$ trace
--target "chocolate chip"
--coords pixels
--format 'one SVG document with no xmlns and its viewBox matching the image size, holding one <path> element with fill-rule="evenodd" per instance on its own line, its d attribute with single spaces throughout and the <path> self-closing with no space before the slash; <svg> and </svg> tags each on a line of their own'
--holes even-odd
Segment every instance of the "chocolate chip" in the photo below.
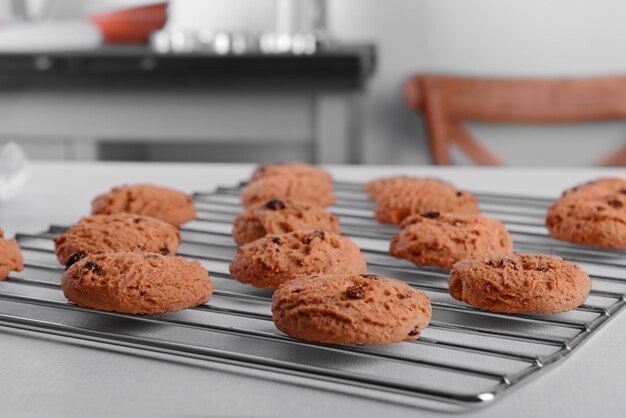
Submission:
<svg viewBox="0 0 626 418">
<path fill-rule="evenodd" d="M 508 258 L 503 258 L 501 261 L 501 265 L 504 266 L 506 266 L 508 264 L 515 266 L 516 264 L 515 260 Z"/>
<path fill-rule="evenodd" d="M 516 264 L 515 260 L 508 258 L 500 258 L 502 259 L 490 260 L 487 263 L 488 266 L 493 267 L 499 268 L 504 267 L 507 265 L 516 266 Z"/>
<path fill-rule="evenodd" d="M 599 206 L 595 209 L 598 211 L 602 211 L 606 210 L 606 208 L 601 206 Z"/>
<path fill-rule="evenodd" d="M 159 258 L 158 255 L 154 254 L 146 254 L 144 257 L 147 259 L 157 259 Z"/>
<path fill-rule="evenodd" d="M 421 212 L 421 216 L 426 218 L 433 219 L 438 218 L 440 215 L 441 214 L 437 211 L 427 211 L 422 213 Z"/>
<path fill-rule="evenodd" d="M 136 218 L 132 221 L 136 224 L 139 224 L 142 220 L 142 218 Z"/>
<path fill-rule="evenodd" d="M 139 292 L 140 296 L 143 296 L 147 293 L 145 291 L 141 291 Z"/>
<path fill-rule="evenodd" d="M 608 202 L 609 205 L 615 208 L 621 208 L 623 205 L 624 204 L 617 199 L 618 198 L 614 198 L 609 201 Z"/>
<path fill-rule="evenodd" d="M 618 191 L 620 194 L 626 194 L 626 188 L 623 188 Z"/>
<path fill-rule="evenodd" d="M 170 252 L 169 248 L 166 246 L 165 246 L 159 250 L 162 255 L 168 255 Z"/>
<path fill-rule="evenodd" d="M 456 194 L 457 197 L 459 197 L 463 195 L 463 192 L 461 191 L 457 191 Z"/>
<path fill-rule="evenodd" d="M 103 273 L 101 267 L 94 263 L 90 261 L 86 263 L 84 267 L 88 270 L 93 272 L 95 274 L 101 276 Z"/>
<path fill-rule="evenodd" d="M 365 297 L 365 293 L 364 289 L 361 285 L 357 284 L 352 286 L 348 288 L 346 292 L 348 297 L 354 299 L 362 299 Z"/>
<path fill-rule="evenodd" d="M 415 327 L 414 327 L 412 331 L 407 335 L 411 336 L 414 336 L 419 334 L 420 332 L 419 327 L 417 326 Z"/>
<path fill-rule="evenodd" d="M 549 268 L 545 266 L 540 266 L 542 267 L 537 267 L 535 270 L 542 272 L 546 272 L 549 271 Z"/>
<path fill-rule="evenodd" d="M 78 261 L 86 256 L 87 255 L 83 252 L 77 252 L 73 254 L 68 258 L 65 266 L 66 270 Z"/>
<path fill-rule="evenodd" d="M 397 296 L 400 300 L 402 300 L 406 298 L 406 295 L 402 293 L 398 293 Z"/>
<path fill-rule="evenodd" d="M 301 289 L 299 288 L 297 288 L 293 290 L 292 293 L 300 293 L 301 291 Z"/>
<path fill-rule="evenodd" d="M 280 245 L 281 243 L 281 239 L 278 237 L 272 237 L 271 242 L 272 240 L 272 243 Z"/>
<path fill-rule="evenodd" d="M 285 209 L 285 205 L 282 201 L 277 199 L 272 199 L 274 200 L 269 200 L 265 205 L 266 208 L 272 210 L 280 210 Z"/>
<path fill-rule="evenodd" d="M 320 238 L 322 241 L 325 237 L 325 232 L 323 231 L 318 230 L 311 233 L 304 237 L 303 242 L 305 244 L 311 244 L 311 242 L 316 238 Z"/>
<path fill-rule="evenodd" d="M 363 278 L 375 280 L 377 280 L 381 277 L 380 276 L 372 274 L 360 274 L 359 276 Z"/>
</svg>

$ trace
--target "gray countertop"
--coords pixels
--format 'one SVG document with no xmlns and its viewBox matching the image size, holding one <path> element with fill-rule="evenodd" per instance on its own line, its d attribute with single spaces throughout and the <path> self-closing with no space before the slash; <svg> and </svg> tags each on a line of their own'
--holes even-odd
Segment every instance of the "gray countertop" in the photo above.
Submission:
<svg viewBox="0 0 626 418">
<path fill-rule="evenodd" d="M 335 392 L 332 387 L 318 383 L 313 388 L 297 377 L 276 377 L 272 374 L 221 364 L 179 359 L 164 355 L 150 355 L 131 349 L 114 349 L 107 346 L 1 328 L 0 403 L 5 416 L 245 416 L 409 416 L 444 416 L 439 412 L 391 402 Z M 21 194 L 12 200 L 0 203 L 0 225 L 10 233 L 43 231 L 51 223 L 63 224 L 72 223 L 89 211 L 90 198 L 113 185 L 135 182 L 155 182 L 188 190 L 210 190 L 218 184 L 234 183 L 247 177 L 253 167 L 248 165 L 103 164 L 40 164 L 33 165 L 31 179 Z M 620 315 L 564 362 L 483 409 L 461 411 L 462 416 L 511 417 L 562 416 L 623 416 L 623 393 L 626 388 L 626 315 Z M 370 178 L 395 173 L 437 176 L 450 180 L 465 188 L 483 191 L 503 191 L 530 195 L 557 196 L 564 187 L 599 176 L 618 172 L 598 169 L 526 169 L 397 167 L 358 167 L 338 166 L 330 168 L 338 179 L 363 181 Z"/>
</svg>

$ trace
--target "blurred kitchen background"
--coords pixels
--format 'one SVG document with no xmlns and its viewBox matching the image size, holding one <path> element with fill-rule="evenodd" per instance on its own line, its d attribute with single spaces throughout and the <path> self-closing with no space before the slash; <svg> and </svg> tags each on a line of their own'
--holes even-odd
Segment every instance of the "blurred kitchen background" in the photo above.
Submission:
<svg viewBox="0 0 626 418">
<path fill-rule="evenodd" d="M 298 159 L 326 163 L 431 164 L 426 126 L 421 115 L 406 106 L 402 85 L 415 74 L 446 74 L 487 77 L 579 77 L 626 74 L 626 2 L 615 0 L 461 0 L 171 0 L 165 3 L 135 0 L 0 0 L 0 143 L 17 142 L 30 158 L 41 160 L 92 160 L 257 162 Z M 626 121 L 550 125 L 467 123 L 468 130 L 512 165 L 587 165 L 626 145 Z M 452 161 L 461 165 L 473 163 L 453 146 Z"/>
</svg>

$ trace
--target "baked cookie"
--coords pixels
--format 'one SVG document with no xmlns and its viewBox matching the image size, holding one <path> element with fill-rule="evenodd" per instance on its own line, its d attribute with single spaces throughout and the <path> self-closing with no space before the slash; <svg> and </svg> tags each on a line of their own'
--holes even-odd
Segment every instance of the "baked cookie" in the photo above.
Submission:
<svg viewBox="0 0 626 418">
<path fill-rule="evenodd" d="M 404 341 L 416 340 L 431 319 L 431 307 L 429 298 L 426 294 L 411 287 L 403 281 L 366 274 L 339 274 L 322 276 L 302 277 L 281 285 L 274 294 L 272 300 L 272 311 L 274 323 L 278 329 L 295 338 L 313 342 L 329 344 L 389 344 Z"/>
<path fill-rule="evenodd" d="M 431 178 L 422 178 L 400 175 L 398 176 L 394 176 L 376 179 L 366 183 L 363 189 L 371 198 L 375 199 L 388 188 L 403 185 L 409 185 L 414 182 L 418 184 L 427 182 L 442 183 L 442 180 Z"/>
<path fill-rule="evenodd" d="M 269 234 L 281 234 L 299 230 L 323 230 L 335 233 L 340 233 L 340 228 L 337 217 L 317 206 L 301 204 L 290 200 L 284 200 L 273 199 L 250 208 L 235 218 L 233 222 L 233 238 L 238 245 L 242 245 L 263 237 Z"/>
<path fill-rule="evenodd" d="M 250 182 L 252 182 L 262 178 L 274 176 L 299 176 L 306 177 L 318 184 L 326 183 L 332 187 L 332 176 L 326 171 L 313 165 L 301 162 L 293 162 L 289 163 L 277 163 L 260 165 L 254 172 L 251 177 Z"/>
<path fill-rule="evenodd" d="M 563 197 L 577 197 L 581 195 L 591 196 L 592 195 L 602 195 L 616 193 L 626 194 L 626 179 L 617 177 L 606 177 L 597 179 L 578 185 L 563 192 Z"/>
<path fill-rule="evenodd" d="M 449 282 L 449 293 L 456 299 L 487 311 L 507 313 L 557 313 L 569 311 L 583 304 L 591 287 L 591 279 L 578 265 L 567 262 L 560 257 L 534 254 L 511 254 L 480 257 L 473 260 L 466 260 L 455 264 L 451 271 Z"/>
<path fill-rule="evenodd" d="M 8 240 L 4 239 L 4 231 L 0 228 L 0 281 L 6 279 L 11 271 L 23 271 L 23 258 L 16 240 Z"/>
<path fill-rule="evenodd" d="M 82 307 L 100 310 L 134 314 L 153 314 L 176 311 L 196 306 L 207 301 L 212 295 L 213 285 L 207 271 L 196 261 L 191 262 L 179 257 L 168 257 L 153 253 L 118 252 L 113 253 L 89 255 L 73 264 L 63 275 L 61 286 L 66 298 Z"/>
<path fill-rule="evenodd" d="M 124 212 L 155 217 L 176 226 L 180 225 L 194 219 L 196 215 L 196 209 L 192 197 L 179 191 L 168 188 L 152 185 L 128 185 L 114 188 L 109 192 L 99 195 L 92 203 L 92 214 L 111 214 Z"/>
<path fill-rule="evenodd" d="M 237 253 L 230 266 L 230 274 L 238 281 L 262 288 L 276 288 L 281 284 L 301 275 L 309 276 L 313 274 L 356 274 L 365 273 L 367 268 L 365 259 L 356 245 L 348 238 L 332 233 L 319 231 L 296 231 L 286 234 L 264 237 L 238 248 Z"/>
<path fill-rule="evenodd" d="M 386 187 L 377 197 L 375 207 L 375 217 L 379 222 L 389 224 L 399 224 L 407 217 L 429 211 L 478 214 L 479 210 L 476 198 L 471 193 L 460 190 L 451 184 L 429 179 L 427 180 L 413 181 L 409 183 Z"/>
<path fill-rule="evenodd" d="M 179 247 L 181 237 L 177 228 L 168 223 L 152 217 L 122 213 L 108 215 L 94 215 L 81 219 L 79 223 L 60 235 L 54 238 L 55 250 L 59 262 L 67 268 L 84 256 L 92 254 L 115 252 L 143 252 L 160 253 L 164 255 L 174 255 Z"/>
<path fill-rule="evenodd" d="M 296 201 L 305 205 L 315 205 L 323 207 L 330 206 L 334 204 L 336 200 L 332 186 L 332 183 L 318 182 L 315 178 L 311 178 L 306 176 L 286 175 L 282 176 L 269 176 L 260 178 L 250 183 L 241 190 L 241 205 L 247 208 L 273 199 Z"/>
<path fill-rule="evenodd" d="M 578 244 L 602 248 L 626 248 L 626 190 L 618 191 L 601 193 L 594 190 L 587 192 L 573 192 L 576 194 L 567 194 L 556 202 L 549 208 L 546 220 L 546 226 L 549 232 L 554 238 Z"/>
<path fill-rule="evenodd" d="M 417 265 L 437 266 L 444 268 L 449 268 L 455 263 L 462 260 L 495 253 L 510 253 L 513 249 L 512 239 L 505 227 L 500 221 L 474 214 L 448 214 L 431 211 L 409 217 L 404 220 L 401 225 L 403 229 L 399 235 L 394 235 L 391 240 L 390 255 L 399 258 L 407 259 Z"/>
</svg>

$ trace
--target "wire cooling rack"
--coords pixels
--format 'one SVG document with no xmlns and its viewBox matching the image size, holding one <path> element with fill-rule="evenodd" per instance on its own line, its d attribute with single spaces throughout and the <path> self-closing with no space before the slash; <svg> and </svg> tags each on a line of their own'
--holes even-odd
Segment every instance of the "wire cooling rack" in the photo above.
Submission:
<svg viewBox="0 0 626 418">
<path fill-rule="evenodd" d="M 556 241 L 547 236 L 543 223 L 549 199 L 483 193 L 477 195 L 483 213 L 503 221 L 513 236 L 516 251 L 555 254 L 580 264 L 592 276 L 593 286 L 586 303 L 574 311 L 556 315 L 507 315 L 481 311 L 452 299 L 447 292 L 448 271 L 434 268 L 420 268 L 387 255 L 389 238 L 399 230 L 394 227 L 376 223 L 372 217 L 373 204 L 362 191 L 361 184 L 336 182 L 338 202 L 331 210 L 339 216 L 344 234 L 353 238 L 363 249 L 371 273 L 402 279 L 430 295 L 433 308 L 432 321 L 418 341 L 385 346 L 325 346 L 298 341 L 281 333 L 274 327 L 271 317 L 271 291 L 240 284 L 228 275 L 228 265 L 237 249 L 230 235 L 230 222 L 239 211 L 239 187 L 222 187 L 211 193 L 198 193 L 194 196 L 199 216 L 181 229 L 183 240 L 178 255 L 199 260 L 211 273 L 216 289 L 209 303 L 184 311 L 153 316 L 134 316 L 84 309 L 66 302 L 59 287 L 63 270 L 55 259 L 51 238 L 65 230 L 67 226 L 52 226 L 45 233 L 16 235 L 26 260 L 24 272 L 11 274 L 8 280 L 0 284 L 0 325 L 94 342 L 261 369 L 278 379 L 282 376 L 299 376 L 305 383 L 389 401 L 416 403 L 420 400 L 458 406 L 486 404 L 570 355 L 583 342 L 590 338 L 626 304 L 626 252 L 587 248 Z"/>
</svg>

